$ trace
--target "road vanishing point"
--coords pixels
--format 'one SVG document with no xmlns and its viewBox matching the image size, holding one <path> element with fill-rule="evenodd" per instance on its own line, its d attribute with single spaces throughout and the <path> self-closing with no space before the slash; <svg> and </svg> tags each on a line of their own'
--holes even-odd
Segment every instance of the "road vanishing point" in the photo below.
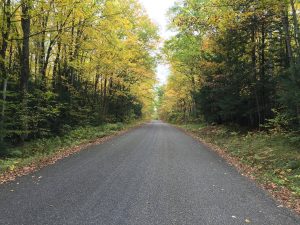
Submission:
<svg viewBox="0 0 300 225">
<path fill-rule="evenodd" d="M 92 146 L 87 149 L 62 160 L 35 173 L 18 178 L 16 181 L 0 185 L 0 225 L 51 225 L 55 224 L 82 225 L 219 225 L 235 225 L 246 224 L 269 225 L 300 225 L 300 218 L 290 210 L 282 207 L 252 181 L 241 175 L 214 152 L 183 132 L 161 121 L 153 121 L 99 145 Z"/>
</svg>

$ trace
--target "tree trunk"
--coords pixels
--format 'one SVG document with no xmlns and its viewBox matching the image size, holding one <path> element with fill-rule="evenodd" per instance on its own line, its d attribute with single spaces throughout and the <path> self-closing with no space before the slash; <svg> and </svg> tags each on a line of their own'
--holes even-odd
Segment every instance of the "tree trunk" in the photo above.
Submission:
<svg viewBox="0 0 300 225">
<path fill-rule="evenodd" d="M 30 30 L 30 17 L 29 13 L 30 5 L 30 1 L 28 0 L 23 0 L 21 3 L 22 10 L 22 14 L 21 23 L 23 35 L 23 40 L 21 60 L 21 67 L 20 82 L 20 86 L 21 92 L 26 93 L 28 89 L 28 82 L 30 74 L 29 60 L 29 56 L 30 52 L 29 53 Z"/>
<path fill-rule="evenodd" d="M 267 104 L 268 100 L 266 94 L 266 84 L 267 80 L 266 75 L 266 56 L 265 52 L 266 44 L 266 35 L 265 26 L 264 22 L 262 22 L 261 29 L 261 63 L 260 67 L 261 71 L 260 75 L 261 77 L 261 95 L 262 103 L 261 101 L 262 109 L 262 114 L 261 123 L 264 123 L 266 117 L 269 110 L 267 108 Z"/>
<path fill-rule="evenodd" d="M 21 20 L 21 24 L 23 35 L 23 42 L 21 54 L 20 65 L 21 63 L 20 84 L 21 101 L 22 113 L 22 128 L 24 133 L 21 137 L 21 141 L 24 142 L 24 141 L 27 137 L 28 124 L 27 119 L 27 102 L 28 82 L 30 74 L 29 56 L 30 54 L 29 44 L 30 38 L 30 16 L 29 12 L 31 4 L 29 0 L 22 0 L 21 2 L 22 14 Z"/>
<path fill-rule="evenodd" d="M 107 99 L 107 79 L 105 76 L 104 80 L 103 89 L 103 114 L 102 112 L 103 116 L 106 114 L 106 109 L 107 103 L 106 99 L 107 101 L 106 97 Z"/>
<path fill-rule="evenodd" d="M 299 25 L 297 11 L 295 7 L 295 0 L 290 0 L 290 4 L 292 9 L 292 13 L 294 29 L 294 36 L 297 48 L 298 55 L 300 52 L 299 52 L 300 50 L 300 42 Z"/>
<path fill-rule="evenodd" d="M 41 72 L 43 80 L 43 87 L 46 88 L 46 75 L 48 66 L 51 53 L 53 46 L 53 45 L 55 41 L 51 40 L 49 46 L 47 50 L 47 52 L 43 65 Z"/>
<path fill-rule="evenodd" d="M 94 94 L 95 102 L 97 99 L 97 92 L 99 80 L 100 76 L 99 77 L 99 72 L 97 72 L 95 77 L 94 90 Z"/>
<path fill-rule="evenodd" d="M 286 51 L 287 59 L 286 63 L 286 67 L 289 68 L 291 65 L 293 61 L 293 53 L 291 43 L 290 27 L 288 15 L 288 11 L 287 8 L 282 11 L 282 23 L 285 37 Z"/>
<path fill-rule="evenodd" d="M 52 87 L 55 91 L 56 90 L 57 82 L 57 81 L 60 82 L 60 63 L 61 47 L 61 42 L 59 38 L 57 45 L 57 51 L 56 56 L 54 61 L 53 72 L 52 83 Z"/>
<path fill-rule="evenodd" d="M 6 71 L 6 53 L 8 45 L 8 40 L 10 32 L 11 24 L 11 15 L 10 10 L 11 2 L 12 1 L 8 0 L 4 2 L 3 15 L 3 20 L 2 39 L 2 45 L 0 51 L 0 71 L 3 78 L 6 79 L 7 76 Z"/>
<path fill-rule="evenodd" d="M 4 140 L 4 136 L 5 136 L 4 132 L 5 128 L 4 126 L 5 118 L 6 102 L 6 98 L 7 88 L 8 79 L 6 78 L 4 78 L 3 87 L 3 91 L 2 89 L 3 94 L 2 101 L 1 120 L 0 125 L 0 142 L 1 144 Z"/>
<path fill-rule="evenodd" d="M 257 92 L 257 72 L 256 63 L 257 59 L 256 54 L 256 33 L 253 28 L 252 34 L 252 38 L 251 36 L 253 46 L 252 49 L 252 62 L 253 78 L 255 85 L 254 90 L 256 106 L 257 116 L 258 127 L 260 126 L 261 122 L 261 109 L 259 100 Z"/>
</svg>

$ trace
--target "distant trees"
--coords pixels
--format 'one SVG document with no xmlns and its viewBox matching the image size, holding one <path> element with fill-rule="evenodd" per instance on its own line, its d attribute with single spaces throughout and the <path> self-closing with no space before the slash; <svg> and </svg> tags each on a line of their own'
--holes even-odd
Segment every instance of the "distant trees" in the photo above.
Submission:
<svg viewBox="0 0 300 225">
<path fill-rule="evenodd" d="M 156 60 L 152 53 L 156 48 L 158 40 L 157 27 L 152 23 L 136 0 L 102 0 L 98 1 L 42 0 L 38 1 L 24 0 L 19 1 L 9 0 L 1 0 L 0 17 L 0 72 L 1 96 L 0 146 L 4 143 L 19 143 L 31 139 L 61 134 L 71 127 L 91 124 L 95 125 L 105 122 L 124 121 L 144 116 L 151 111 L 154 96 L 153 89 L 155 82 L 155 68 Z"/>
<path fill-rule="evenodd" d="M 209 122 L 222 123 L 234 123 L 251 127 L 257 127 L 277 117 L 286 119 L 276 121 L 286 128 L 299 129 L 300 125 L 300 88 L 299 13 L 299 2 L 294 0 L 209 0 L 188 0 L 176 4 L 171 10 L 172 27 L 177 31 L 177 35 L 170 40 L 166 42 L 164 51 L 167 59 L 172 65 L 172 74 L 166 87 L 163 106 L 161 110 L 163 118 L 175 120 L 183 120 L 187 115 L 189 119 L 204 119 Z M 173 81 L 184 79 L 184 82 Z"/>
</svg>

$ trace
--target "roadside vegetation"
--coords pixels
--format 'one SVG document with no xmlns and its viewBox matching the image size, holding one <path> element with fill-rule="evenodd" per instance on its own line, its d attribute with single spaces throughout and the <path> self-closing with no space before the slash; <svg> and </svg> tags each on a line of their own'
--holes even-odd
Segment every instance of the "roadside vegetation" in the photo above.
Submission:
<svg viewBox="0 0 300 225">
<path fill-rule="evenodd" d="M 163 50 L 166 61 L 171 65 L 171 73 L 166 84 L 157 89 L 159 114 L 163 120 L 177 124 L 189 124 L 182 127 L 193 133 L 204 141 L 224 150 L 222 153 L 234 157 L 240 162 L 249 167 L 261 183 L 271 182 L 278 187 L 287 188 L 292 195 L 284 197 L 288 199 L 299 198 L 300 193 L 300 51 L 299 2 L 294 0 L 200 0 L 184 0 L 175 4 L 170 10 L 170 26 L 176 34 L 165 42 Z"/>
<path fill-rule="evenodd" d="M 236 127 L 222 126 L 211 126 L 195 124 L 189 124 L 179 126 L 191 132 L 206 142 L 219 147 L 231 156 L 235 157 L 241 162 L 255 169 L 252 172 L 258 181 L 265 184 L 271 182 L 279 186 L 287 187 L 295 197 L 300 198 L 300 171 L 299 136 L 296 134 L 292 133 L 256 132 L 250 132 L 242 131 Z"/>
<path fill-rule="evenodd" d="M 129 123 L 123 123 L 105 124 L 93 127 L 91 126 L 81 127 L 68 131 L 64 135 L 48 138 L 35 140 L 18 147 L 12 147 L 7 149 L 7 153 L 5 158 L 0 159 L 0 174 L 10 173 L 6 179 L 10 179 L 11 174 L 14 176 L 18 176 L 18 171 L 19 169 L 21 174 L 33 171 L 37 168 L 42 167 L 81 150 L 86 147 L 95 143 L 101 143 L 105 138 L 126 130 L 138 125 L 143 122 L 142 120 Z M 26 169 L 29 171 L 24 171 L 24 168 Z M 0 183 L 1 181 L 1 175 L 0 177 Z"/>
<path fill-rule="evenodd" d="M 110 132 L 121 128 L 127 122 L 149 117 L 153 110 L 154 86 L 156 82 L 155 69 L 157 60 L 155 54 L 159 40 L 157 25 L 153 24 L 137 0 L 93 0 L 81 1 L 59 0 L 2 0 L 0 8 L 0 162 L 1 170 L 12 167 L 24 158 L 28 159 L 39 155 L 50 154 L 60 148 L 70 146 L 86 140 L 106 135 Z"/>
</svg>

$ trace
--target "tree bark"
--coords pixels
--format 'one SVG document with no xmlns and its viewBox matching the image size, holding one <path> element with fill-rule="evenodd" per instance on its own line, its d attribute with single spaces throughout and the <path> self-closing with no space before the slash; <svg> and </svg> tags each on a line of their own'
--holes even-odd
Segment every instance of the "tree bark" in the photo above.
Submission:
<svg viewBox="0 0 300 225">
<path fill-rule="evenodd" d="M 3 94 L 2 101 L 1 120 L 0 125 L 0 142 L 1 144 L 4 140 L 4 135 L 5 137 L 4 132 L 5 128 L 4 125 L 5 119 L 4 121 L 5 117 L 6 103 L 6 98 L 7 88 L 8 78 L 4 78 L 3 87 L 3 91 L 2 89 Z"/>
<path fill-rule="evenodd" d="M 31 4 L 30 0 L 22 0 L 21 3 L 22 15 L 21 20 L 21 24 L 23 35 L 23 41 L 22 46 L 20 64 L 21 64 L 20 83 L 21 103 L 22 111 L 23 109 L 22 116 L 22 127 L 23 133 L 21 136 L 21 142 L 23 143 L 27 137 L 28 124 L 27 117 L 27 103 L 28 83 L 30 75 L 30 67 L 29 63 L 30 49 L 29 43 L 30 39 L 30 12 L 29 12 Z"/>
<path fill-rule="evenodd" d="M 2 37 L 2 45 L 0 51 L 0 72 L 3 74 L 1 74 L 4 79 L 7 77 L 6 70 L 6 53 L 8 45 L 8 40 L 10 32 L 11 24 L 11 15 L 10 11 L 11 1 L 9 0 L 5 1 L 4 2 L 3 22 Z"/>
<path fill-rule="evenodd" d="M 286 49 L 287 59 L 286 66 L 288 69 L 291 65 L 293 61 L 293 53 L 291 44 L 291 40 L 290 27 L 288 15 L 288 11 L 287 7 L 284 8 L 282 12 L 282 22 L 285 38 Z"/>
<path fill-rule="evenodd" d="M 300 42 L 299 25 L 297 11 L 295 7 L 295 0 L 290 0 L 290 4 L 292 9 L 292 13 L 294 29 L 294 36 L 297 48 L 298 55 L 300 52 L 299 52 L 300 50 Z"/>
<path fill-rule="evenodd" d="M 30 42 L 30 16 L 29 12 L 30 8 L 30 1 L 28 0 L 22 0 L 21 3 L 22 11 L 21 24 L 23 35 L 23 40 L 21 60 L 20 59 L 21 63 L 20 84 L 20 89 L 22 93 L 26 93 L 28 90 L 28 82 L 30 75 L 29 57 L 30 51 L 29 40 Z"/>
<path fill-rule="evenodd" d="M 253 29 L 251 39 L 253 45 L 251 55 L 252 53 L 252 62 L 253 78 L 255 85 L 254 90 L 256 106 L 257 118 L 258 127 L 260 127 L 261 121 L 261 108 L 257 92 L 257 72 L 256 63 L 257 59 L 256 54 L 256 33 L 254 29 L 253 27 Z"/>
<path fill-rule="evenodd" d="M 60 64 L 61 48 L 61 41 L 59 38 L 57 45 L 57 51 L 56 56 L 54 61 L 52 82 L 52 87 L 55 91 L 56 89 L 57 83 L 60 83 Z"/>
</svg>

